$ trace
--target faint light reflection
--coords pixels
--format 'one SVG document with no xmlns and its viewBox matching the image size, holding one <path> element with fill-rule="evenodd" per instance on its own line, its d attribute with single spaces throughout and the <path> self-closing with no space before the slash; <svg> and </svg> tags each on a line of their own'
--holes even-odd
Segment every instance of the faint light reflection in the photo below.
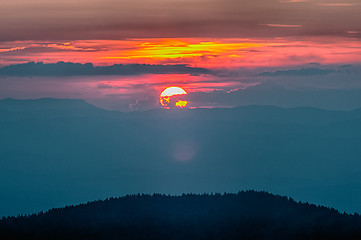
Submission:
<svg viewBox="0 0 361 240">
<path fill-rule="evenodd" d="M 196 150 L 196 145 L 191 141 L 180 141 L 182 142 L 177 142 L 172 148 L 172 158 L 177 161 L 182 162 L 187 162 L 192 160 L 195 156 L 197 151 Z"/>
</svg>

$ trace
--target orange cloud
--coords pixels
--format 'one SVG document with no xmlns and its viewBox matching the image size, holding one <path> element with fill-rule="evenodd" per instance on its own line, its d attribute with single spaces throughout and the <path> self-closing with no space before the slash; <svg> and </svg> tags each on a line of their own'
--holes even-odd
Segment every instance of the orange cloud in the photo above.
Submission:
<svg viewBox="0 0 361 240">
<path fill-rule="evenodd" d="M 47 42 L 23 41 L 0 43 L 0 65 L 6 65 L 32 61 L 36 62 L 53 63 L 58 61 L 84 63 L 90 62 L 96 65 L 129 64 L 185 64 L 195 67 L 218 68 L 259 67 L 268 67 L 298 65 L 313 62 L 324 63 L 324 64 L 361 62 L 360 54 L 361 48 L 360 42 L 350 38 L 331 37 L 326 40 L 322 38 L 310 37 L 305 39 L 299 38 L 249 39 L 205 39 L 201 38 L 169 39 L 147 39 L 104 40 L 63 41 Z M 271 26 L 280 28 L 287 27 L 299 27 L 295 25 L 284 25 L 275 24 Z M 346 36 L 356 35 L 357 31 L 344 32 Z"/>
<path fill-rule="evenodd" d="M 139 43 L 134 50 L 120 52 L 115 54 L 115 56 L 108 56 L 104 58 L 109 59 L 145 59 L 149 58 L 154 59 L 171 59 L 183 57 L 198 57 L 206 55 L 218 55 L 226 53 L 230 53 L 238 50 L 259 47 L 263 44 L 259 43 L 246 42 L 230 43 L 223 43 L 215 41 L 214 42 L 208 41 L 195 41 L 191 39 L 184 40 L 168 39 L 163 39 L 153 42 L 149 42 Z"/>
</svg>

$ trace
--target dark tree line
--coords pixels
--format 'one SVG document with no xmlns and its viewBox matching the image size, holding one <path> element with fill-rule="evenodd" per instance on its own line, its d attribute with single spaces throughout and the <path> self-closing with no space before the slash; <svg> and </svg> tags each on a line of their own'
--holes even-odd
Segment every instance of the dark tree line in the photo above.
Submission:
<svg viewBox="0 0 361 240">
<path fill-rule="evenodd" d="M 361 217 L 357 214 L 352 215 L 342 214 L 334 209 L 294 201 L 293 199 L 263 192 L 246 191 L 235 194 L 184 194 L 180 196 L 169 196 L 157 194 L 151 195 L 130 195 L 119 198 L 110 198 L 103 201 L 88 202 L 84 204 L 51 210 L 28 216 L 9 217 L 0 219 L 0 239 L 145 239 L 278 239 L 361 239 Z"/>
</svg>

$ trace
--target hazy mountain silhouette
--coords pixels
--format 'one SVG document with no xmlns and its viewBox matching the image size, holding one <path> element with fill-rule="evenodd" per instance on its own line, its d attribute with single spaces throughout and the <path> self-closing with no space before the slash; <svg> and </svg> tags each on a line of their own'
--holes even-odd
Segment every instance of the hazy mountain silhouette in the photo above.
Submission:
<svg viewBox="0 0 361 240">
<path fill-rule="evenodd" d="M 299 87 L 297 88 L 287 88 L 270 80 L 254 86 L 229 92 L 218 90 L 207 92 L 199 92 L 189 93 L 188 101 L 197 103 L 202 106 L 204 105 L 212 106 L 215 102 L 221 106 L 254 105 L 269 105 L 283 107 L 287 108 L 302 107 L 306 106 L 330 110 L 352 110 L 361 107 L 361 90 L 356 88 L 352 89 L 324 89 L 320 86 L 315 85 L 313 89 Z M 293 79 L 287 79 L 287 82 L 293 82 Z M 318 82 L 317 78 L 312 82 Z M 298 81 L 304 81 L 303 78 Z M 337 78 L 339 81 L 340 77 Z"/>
<path fill-rule="evenodd" d="M 22 100 L 10 98 L 6 98 L 1 100 L 0 101 L 0 111 L 4 111 L 0 119 L 7 117 L 12 116 L 12 119 L 17 120 L 30 117 L 34 119 L 39 118 L 54 118 L 70 116 L 74 117 L 87 116 L 97 116 L 106 114 L 107 111 L 96 107 L 88 103 L 81 99 L 58 99 L 50 98 L 32 99 Z"/>
<path fill-rule="evenodd" d="M 151 193 L 180 194 L 184 192 L 235 192 L 241 189 L 267 190 L 279 194 L 292 196 L 296 199 L 324 205 L 351 212 L 360 212 L 361 163 L 359 159 L 361 155 L 361 110 L 345 111 L 328 111 L 311 108 L 286 109 L 269 106 L 248 106 L 230 109 L 190 109 L 174 110 L 156 109 L 149 111 L 124 113 L 101 110 L 81 100 L 42 99 L 38 100 L 18 100 L 6 99 L 0 101 L 0 190 L 0 216 L 30 213 L 57 207 L 114 196 L 137 193 Z"/>
<path fill-rule="evenodd" d="M 11 111 L 19 112 L 23 111 L 25 112 L 34 111 L 57 110 L 90 110 L 99 109 L 89 104 L 83 100 L 79 99 L 58 99 L 50 98 L 32 99 L 22 100 L 10 98 L 6 98 L 1 100 L 0 101 L 0 109 L 5 109 Z"/>
<path fill-rule="evenodd" d="M 263 192 L 246 191 L 235 194 L 216 194 L 208 195 L 184 194 L 180 196 L 152 195 L 136 195 L 107 199 L 103 201 L 89 202 L 85 204 L 57 209 L 32 215 L 7 218 L 0 219 L 0 234 L 3 239 L 139 239 L 281 239 L 361 239 L 361 216 L 341 214 L 336 210 L 309 204 L 297 202 L 290 198 L 273 195 Z"/>
</svg>

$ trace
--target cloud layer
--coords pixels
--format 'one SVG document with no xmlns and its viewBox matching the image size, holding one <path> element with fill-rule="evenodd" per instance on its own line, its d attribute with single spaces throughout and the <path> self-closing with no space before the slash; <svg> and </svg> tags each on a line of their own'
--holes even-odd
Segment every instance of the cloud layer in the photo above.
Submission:
<svg viewBox="0 0 361 240">
<path fill-rule="evenodd" d="M 70 0 L 55 1 L 39 0 L 34 0 L 30 2 L 26 0 L 2 0 L 0 12 L 0 41 L 66 39 L 119 39 L 133 37 L 254 37 L 316 36 L 341 36 L 360 37 L 361 5 L 358 0 L 337 1 L 333 0 L 288 1 L 272 0 L 260 0 L 256 1 L 248 0 L 172 0 L 125 0 L 121 1 L 111 0 L 79 0 L 75 2 Z"/>
<path fill-rule="evenodd" d="M 229 39 L 221 38 L 217 39 L 207 38 L 185 38 L 181 39 L 157 38 L 128 39 L 124 40 L 89 40 L 67 41 L 34 41 L 0 42 L 0 66 L 31 62 L 56 63 L 60 61 L 68 62 L 89 63 L 100 66 L 116 64 L 150 64 L 154 65 L 175 64 L 186 64 L 193 67 L 210 68 L 266 67 L 274 67 L 298 65 L 313 62 L 324 64 L 337 64 L 341 65 L 361 62 L 361 41 L 351 38 L 293 37 L 288 38 L 266 39 Z"/>
<path fill-rule="evenodd" d="M 109 66 L 94 66 L 90 63 L 82 64 L 80 63 L 62 62 L 47 64 L 42 63 L 44 62 L 33 63 L 35 62 L 28 62 L 30 63 L 11 65 L 0 68 L 0 76 L 16 76 L 21 77 L 44 76 L 60 77 L 61 76 L 86 76 L 93 75 L 91 76 L 104 75 L 131 75 L 154 74 L 191 74 L 195 75 L 204 74 L 210 74 L 212 71 L 202 68 L 196 68 L 183 65 L 160 65 L 138 64 L 129 64 L 127 65 L 117 64 Z"/>
<path fill-rule="evenodd" d="M 361 72 L 361 65 L 325 65 L 314 63 L 293 67 L 269 68 L 208 69 L 191 67 L 184 65 L 145 65 L 138 64 L 103 66 L 95 66 L 91 64 L 65 63 L 60 62 L 55 64 L 31 63 L 8 66 L 0 69 L 0 99 L 8 97 L 19 98 L 37 98 L 44 97 L 67 98 L 81 98 L 103 108 L 123 111 L 134 110 L 145 110 L 160 107 L 159 100 L 159 95 L 167 86 L 178 86 L 183 88 L 189 93 L 185 100 L 189 102 L 189 107 L 233 107 L 241 105 L 251 105 L 255 104 L 287 107 L 308 106 L 331 109 L 352 109 L 361 106 L 361 84 L 360 80 Z"/>
</svg>

